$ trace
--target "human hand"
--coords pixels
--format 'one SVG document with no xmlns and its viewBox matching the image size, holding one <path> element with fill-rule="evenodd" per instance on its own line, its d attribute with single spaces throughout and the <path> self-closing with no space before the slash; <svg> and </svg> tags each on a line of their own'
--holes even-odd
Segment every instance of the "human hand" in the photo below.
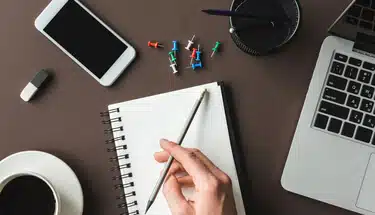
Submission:
<svg viewBox="0 0 375 215">
<path fill-rule="evenodd" d="M 237 215 L 231 181 L 229 177 L 217 167 L 202 153 L 197 149 L 184 148 L 172 142 L 165 140 L 161 140 L 160 144 L 164 151 L 155 153 L 154 156 L 156 161 L 160 163 L 164 163 L 168 160 L 169 156 L 173 156 L 175 159 L 171 167 L 163 187 L 163 192 L 173 215 Z M 193 198 L 187 200 L 182 193 L 181 188 L 187 186 L 196 188 Z M 185 176 L 180 177 L 176 177 L 176 173 L 186 173 Z"/>
</svg>

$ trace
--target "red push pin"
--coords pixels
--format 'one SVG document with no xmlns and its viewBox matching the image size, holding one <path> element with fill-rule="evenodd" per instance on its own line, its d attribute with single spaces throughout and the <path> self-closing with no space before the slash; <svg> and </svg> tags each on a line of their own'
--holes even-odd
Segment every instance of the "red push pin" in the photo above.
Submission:
<svg viewBox="0 0 375 215">
<path fill-rule="evenodd" d="M 164 48 L 164 46 L 158 42 L 153 42 L 149 41 L 148 44 L 149 47 L 158 48 Z"/>
<path fill-rule="evenodd" d="M 192 65 L 194 59 L 196 58 L 197 50 L 198 49 L 194 48 L 193 49 L 192 53 L 190 57 L 191 57 L 191 60 L 190 65 Z"/>
</svg>

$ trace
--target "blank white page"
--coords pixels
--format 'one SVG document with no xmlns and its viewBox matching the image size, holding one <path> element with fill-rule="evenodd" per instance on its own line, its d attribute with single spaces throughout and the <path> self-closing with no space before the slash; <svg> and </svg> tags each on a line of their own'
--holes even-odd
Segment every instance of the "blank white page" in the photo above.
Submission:
<svg viewBox="0 0 375 215">
<path fill-rule="evenodd" d="M 238 178 L 232 152 L 229 133 L 222 95 L 222 91 L 218 83 L 214 83 L 205 85 L 130 101 L 118 104 L 110 105 L 109 110 L 119 108 L 120 112 L 110 114 L 111 119 L 121 117 L 121 122 L 112 122 L 112 128 L 123 127 L 123 131 L 118 132 L 114 132 L 114 138 L 123 135 L 127 136 L 125 140 L 116 142 L 116 146 L 127 145 L 127 150 L 117 150 L 119 156 L 129 154 L 129 159 L 119 159 L 120 165 L 130 163 L 132 167 L 121 170 L 122 174 L 132 173 L 132 178 L 123 179 L 124 184 L 134 182 L 134 187 L 129 187 L 125 188 L 125 193 L 136 192 L 136 196 L 132 196 L 127 199 L 128 204 L 136 200 L 138 205 L 129 207 L 129 211 L 139 210 L 139 214 L 144 214 L 146 204 L 163 167 L 163 165 L 156 162 L 153 157 L 154 153 L 161 150 L 159 143 L 160 138 L 165 138 L 172 141 L 176 141 L 181 132 L 189 114 L 192 110 L 193 106 L 203 89 L 207 89 L 208 91 L 196 115 L 182 144 L 183 147 L 198 148 L 221 169 L 231 177 L 233 183 L 233 187 L 237 211 L 239 215 L 245 215 L 245 211 Z M 161 189 L 157 199 L 147 214 L 150 215 L 162 215 L 171 214 Z"/>
</svg>

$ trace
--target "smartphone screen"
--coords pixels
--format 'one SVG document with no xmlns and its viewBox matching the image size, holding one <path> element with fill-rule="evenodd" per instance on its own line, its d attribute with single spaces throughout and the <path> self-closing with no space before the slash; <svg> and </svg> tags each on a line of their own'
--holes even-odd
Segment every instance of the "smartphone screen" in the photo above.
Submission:
<svg viewBox="0 0 375 215">
<path fill-rule="evenodd" d="M 128 47 L 105 27 L 100 23 L 75 1 L 69 0 L 52 20 L 44 29 L 45 32 L 89 70 L 97 77 L 101 79 L 104 75 L 124 52 Z"/>
</svg>

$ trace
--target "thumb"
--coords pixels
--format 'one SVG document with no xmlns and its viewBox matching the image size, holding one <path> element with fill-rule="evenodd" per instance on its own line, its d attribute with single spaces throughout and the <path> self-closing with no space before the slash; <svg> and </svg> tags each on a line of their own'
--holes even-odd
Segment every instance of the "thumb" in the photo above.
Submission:
<svg viewBox="0 0 375 215">
<path fill-rule="evenodd" d="M 181 188 L 176 177 L 172 174 L 166 179 L 166 181 L 163 187 L 163 192 L 165 197 L 167 201 L 172 214 L 176 214 L 187 215 L 191 214 L 192 209 L 191 207 L 184 196 L 183 196 Z"/>
</svg>

